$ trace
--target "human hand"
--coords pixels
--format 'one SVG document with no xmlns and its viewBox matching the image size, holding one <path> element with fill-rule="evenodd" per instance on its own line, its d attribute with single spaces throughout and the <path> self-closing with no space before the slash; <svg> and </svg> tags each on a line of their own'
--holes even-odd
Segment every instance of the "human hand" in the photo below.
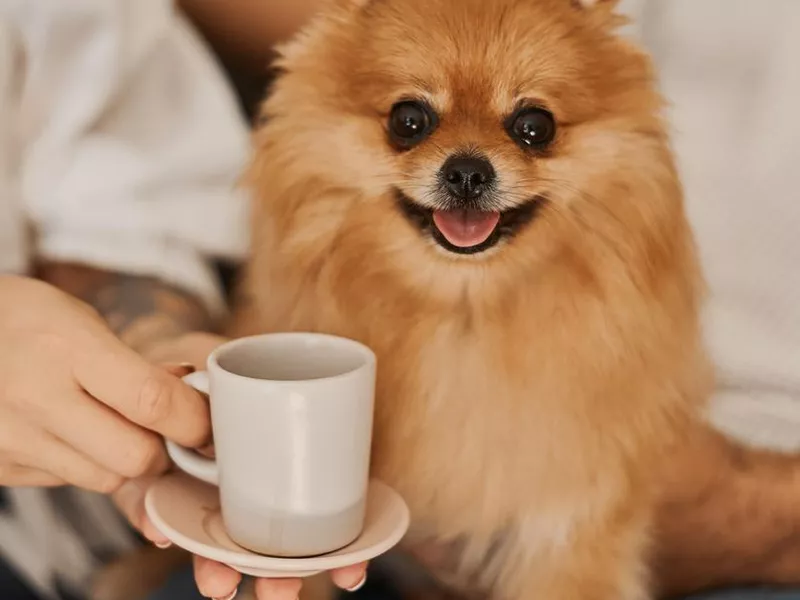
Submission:
<svg viewBox="0 0 800 600">
<path fill-rule="evenodd" d="M 153 476 L 126 482 L 113 496 L 116 504 L 132 525 L 156 546 L 166 550 L 171 544 L 169 539 L 157 530 L 147 516 L 144 507 L 144 500 L 148 489 L 155 479 Z M 204 597 L 218 599 L 227 599 L 236 594 L 242 578 L 240 574 L 227 566 L 198 556 L 193 556 L 195 579 L 199 590 Z M 304 581 L 300 579 L 260 579 L 255 582 L 257 600 L 296 600 Z M 362 586 L 366 579 L 366 562 L 332 571 L 330 575 L 335 585 L 349 591 L 354 591 Z"/>
<path fill-rule="evenodd" d="M 161 435 L 189 447 L 201 446 L 210 440 L 210 427 L 206 399 L 177 378 L 151 364 L 120 342 L 91 307 L 46 284 L 22 277 L 0 276 L 0 425 L 0 486 L 52 486 L 68 484 L 105 493 L 118 489 L 125 480 L 160 472 L 168 466 Z"/>
<path fill-rule="evenodd" d="M 190 365 L 197 369 L 204 369 L 209 356 L 215 349 L 230 340 L 221 336 L 204 332 L 191 332 L 176 337 L 161 339 L 140 350 L 143 357 L 152 363 L 163 365 Z"/>
<path fill-rule="evenodd" d="M 220 600 L 227 600 L 235 597 L 239 585 L 241 581 L 241 575 L 224 565 L 200 557 L 194 556 L 194 563 L 195 578 L 200 592 L 203 596 Z M 255 584 L 255 593 L 257 600 L 296 600 L 304 586 L 317 586 L 322 582 L 312 580 L 306 581 L 299 579 L 256 579 Z M 355 591 L 361 588 L 366 580 L 366 562 L 333 571 L 329 575 L 336 586 L 347 591 Z M 329 594 L 318 594 L 324 599 Z M 318 595 L 311 593 L 310 597 L 314 598 Z"/>
<path fill-rule="evenodd" d="M 200 369 L 206 364 L 209 354 L 228 339 L 213 334 L 197 332 L 162 341 L 143 350 L 144 356 L 154 362 L 166 364 L 191 364 Z M 117 505 L 139 531 L 158 547 L 167 548 L 171 542 L 156 529 L 147 517 L 144 508 L 144 498 L 153 478 L 145 478 L 128 482 L 113 496 Z M 194 560 L 195 579 L 201 594 L 208 598 L 227 599 L 234 594 L 241 582 L 241 575 L 229 567 L 195 555 Z M 258 600 L 296 600 L 303 582 L 299 579 L 260 579 L 255 582 L 255 589 Z M 331 571 L 331 578 L 338 587 L 347 590 L 354 590 L 362 586 L 366 576 L 366 563 Z M 168 367 L 173 373 L 178 374 L 177 367 Z"/>
</svg>

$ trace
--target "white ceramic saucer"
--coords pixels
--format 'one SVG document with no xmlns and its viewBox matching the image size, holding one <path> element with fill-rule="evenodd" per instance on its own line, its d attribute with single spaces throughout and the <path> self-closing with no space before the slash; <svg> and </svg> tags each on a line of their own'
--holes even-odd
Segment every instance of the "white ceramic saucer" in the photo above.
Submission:
<svg viewBox="0 0 800 600">
<path fill-rule="evenodd" d="M 147 514 L 157 529 L 178 546 L 192 553 L 227 565 L 243 574 L 259 577 L 282 578 L 307 577 L 322 572 L 370 560 L 386 552 L 398 543 L 405 534 L 409 525 L 409 511 L 403 499 L 390 487 L 376 480 L 369 482 L 365 525 L 361 535 L 349 545 L 332 553 L 309 558 L 283 558 L 260 555 L 238 546 L 228 535 L 224 527 L 220 510 L 218 489 L 182 473 L 172 473 L 157 481 L 148 492 L 145 503 Z"/>
</svg>

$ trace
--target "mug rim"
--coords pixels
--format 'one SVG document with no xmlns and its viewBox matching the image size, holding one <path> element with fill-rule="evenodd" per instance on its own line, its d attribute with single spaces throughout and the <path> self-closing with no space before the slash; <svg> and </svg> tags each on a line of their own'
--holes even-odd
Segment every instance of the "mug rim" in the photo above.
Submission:
<svg viewBox="0 0 800 600">
<path fill-rule="evenodd" d="M 267 383 L 273 385 L 295 385 L 299 383 L 305 385 L 326 384 L 351 377 L 376 365 L 377 359 L 375 353 L 367 346 L 353 339 L 330 334 L 311 332 L 276 332 L 271 333 L 248 336 L 229 341 L 215 349 L 209 356 L 207 362 L 207 371 L 213 371 L 238 380 L 256 383 Z M 276 379 L 252 377 L 236 373 L 225 368 L 219 363 L 220 356 L 226 352 L 249 343 L 261 341 L 274 341 L 280 338 L 324 340 L 345 346 L 361 355 L 362 361 L 356 367 L 334 375 L 305 379 Z"/>
</svg>

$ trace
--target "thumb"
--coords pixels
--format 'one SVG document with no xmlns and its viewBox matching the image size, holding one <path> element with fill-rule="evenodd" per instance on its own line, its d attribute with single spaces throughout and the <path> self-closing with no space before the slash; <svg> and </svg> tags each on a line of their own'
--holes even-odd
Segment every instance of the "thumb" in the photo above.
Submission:
<svg viewBox="0 0 800 600">
<path fill-rule="evenodd" d="M 164 370 L 149 363 L 116 340 L 99 338 L 89 351 L 79 353 L 75 358 L 74 373 L 81 386 L 91 395 L 134 423 L 187 447 L 195 447 L 205 445 L 210 438 L 210 424 L 207 401 L 201 394 Z"/>
</svg>

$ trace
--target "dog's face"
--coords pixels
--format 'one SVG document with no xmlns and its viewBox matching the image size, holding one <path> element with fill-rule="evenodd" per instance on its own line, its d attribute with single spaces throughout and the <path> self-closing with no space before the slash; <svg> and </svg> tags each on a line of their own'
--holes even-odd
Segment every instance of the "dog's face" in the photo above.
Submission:
<svg viewBox="0 0 800 600">
<path fill-rule="evenodd" d="M 587 241 L 624 246 L 644 240 L 680 210 L 679 193 L 651 195 L 646 206 L 631 192 L 655 172 L 673 176 L 659 117 L 660 98 L 653 88 L 649 62 L 641 53 L 615 35 L 616 20 L 607 1 L 588 7 L 572 0 L 336 0 L 343 7 L 285 49 L 286 73 L 266 111 L 270 123 L 264 136 L 288 140 L 270 159 L 279 161 L 305 185 L 312 181 L 331 190 L 351 190 L 355 205 L 331 207 L 327 226 L 338 228 L 337 247 L 352 246 L 354 255 L 388 258 L 386 263 L 431 282 L 439 281 L 436 268 L 444 263 L 448 274 L 486 274 L 486 265 L 529 268 L 568 257 L 574 268 L 590 272 L 597 257 Z"/>
<path fill-rule="evenodd" d="M 509 2 L 424 3 L 401 1 L 373 7 L 374 20 L 386 27 L 370 32 L 368 56 L 373 56 L 373 65 L 366 66 L 373 106 L 384 122 L 387 142 L 398 170 L 392 192 L 397 207 L 422 236 L 449 254 L 480 255 L 504 245 L 514 236 L 529 227 L 549 198 L 548 183 L 555 181 L 547 165 L 568 154 L 569 128 L 585 118 L 587 89 L 584 48 L 569 38 L 586 20 L 570 2 L 515 1 Z"/>
</svg>

